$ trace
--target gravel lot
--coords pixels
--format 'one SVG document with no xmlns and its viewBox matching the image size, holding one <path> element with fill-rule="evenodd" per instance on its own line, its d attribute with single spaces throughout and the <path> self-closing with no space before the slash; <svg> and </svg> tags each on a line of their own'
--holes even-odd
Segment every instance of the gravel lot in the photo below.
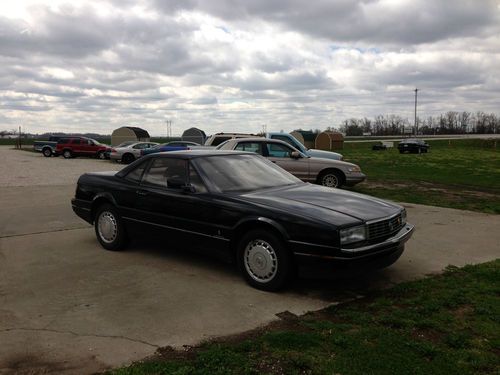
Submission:
<svg viewBox="0 0 500 375">
<path fill-rule="evenodd" d="M 83 157 L 71 159 L 65 159 L 61 157 L 54 157 L 46 158 L 40 153 L 17 150 L 13 149 L 12 146 L 0 146 L 0 181 L 0 186 L 5 187 L 30 186 L 74 185 L 81 174 L 92 171 L 99 171 L 120 170 L 124 165 L 105 160 L 101 160 Z"/>
</svg>

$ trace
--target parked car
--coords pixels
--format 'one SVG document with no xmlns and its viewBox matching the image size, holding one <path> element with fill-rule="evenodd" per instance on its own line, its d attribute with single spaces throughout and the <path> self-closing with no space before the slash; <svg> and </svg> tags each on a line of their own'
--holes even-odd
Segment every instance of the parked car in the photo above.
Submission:
<svg viewBox="0 0 500 375">
<path fill-rule="evenodd" d="M 253 134 L 233 133 L 216 133 L 218 134 L 211 135 L 207 138 L 204 144 L 206 146 L 212 146 L 214 147 L 219 145 L 231 139 L 244 138 L 254 137 L 258 136 Z"/>
<path fill-rule="evenodd" d="M 387 150 L 387 146 L 381 142 L 378 142 L 372 146 L 372 150 L 376 151 L 379 150 Z"/>
<path fill-rule="evenodd" d="M 275 140 L 264 138 L 247 138 L 245 139 L 232 139 L 219 146 L 219 150 L 233 150 L 254 152 L 267 158 L 303 181 L 314 183 L 329 187 L 340 187 L 344 185 L 352 186 L 365 180 L 366 176 L 361 171 L 360 167 L 354 164 L 338 160 L 310 157 L 294 148 L 287 143 L 279 140 Z"/>
<path fill-rule="evenodd" d="M 298 140 L 290 134 L 282 132 L 269 132 L 262 136 L 265 138 L 274 139 L 283 141 L 289 144 L 308 156 L 324 158 L 336 160 L 342 160 L 343 156 L 339 153 L 314 149 L 308 149 Z M 260 135 L 237 133 L 219 133 L 209 136 L 204 144 L 207 146 L 218 146 L 227 141 L 232 139 L 253 138 L 260 136 Z"/>
<path fill-rule="evenodd" d="M 405 139 L 398 144 L 398 148 L 400 153 L 406 153 L 404 152 L 415 153 L 427 153 L 429 148 L 431 146 L 424 141 L 420 139 Z"/>
<path fill-rule="evenodd" d="M 200 248 L 214 255 L 221 255 L 226 259 L 236 261 L 246 281 L 252 286 L 264 290 L 273 291 L 284 287 L 299 268 L 327 269 L 333 274 L 336 268 L 368 270 L 388 266 L 399 258 L 414 229 L 413 225 L 407 223 L 405 209 L 393 203 L 351 192 L 304 183 L 289 173 L 257 154 L 229 151 L 198 150 L 151 154 L 140 159 L 118 172 L 86 173 L 79 178 L 71 207 L 77 215 L 94 226 L 97 239 L 106 250 L 119 250 L 125 247 L 128 239 L 143 237 L 146 229 L 157 231 L 168 240 L 175 240 L 190 249 Z"/>
<path fill-rule="evenodd" d="M 313 157 L 330 159 L 337 160 L 343 160 L 343 155 L 339 153 L 335 152 L 316 149 L 309 149 L 304 146 L 301 142 L 292 135 L 287 133 L 281 132 L 270 132 L 266 133 L 265 137 L 271 139 L 275 139 L 283 141 L 288 143 L 306 155 Z"/>
<path fill-rule="evenodd" d="M 102 159 L 106 159 L 106 152 L 111 148 L 108 146 L 100 143 L 90 138 L 84 137 L 63 137 L 58 140 L 56 147 L 55 155 L 61 155 L 65 158 L 70 158 L 78 156 L 85 156 L 96 157 Z"/>
<path fill-rule="evenodd" d="M 114 161 L 120 161 L 125 164 L 129 164 L 134 161 L 138 158 L 142 156 L 140 151 L 145 150 L 158 146 L 159 144 L 155 142 L 134 142 L 128 143 L 128 142 L 124 145 L 120 145 L 111 149 L 110 155 L 110 159 Z"/>
<path fill-rule="evenodd" d="M 35 141 L 33 145 L 34 151 L 38 152 L 42 152 L 42 154 L 46 157 L 50 157 L 54 155 L 55 155 L 57 142 L 61 137 L 62 136 L 50 136 L 48 140 L 36 141 Z"/>
</svg>

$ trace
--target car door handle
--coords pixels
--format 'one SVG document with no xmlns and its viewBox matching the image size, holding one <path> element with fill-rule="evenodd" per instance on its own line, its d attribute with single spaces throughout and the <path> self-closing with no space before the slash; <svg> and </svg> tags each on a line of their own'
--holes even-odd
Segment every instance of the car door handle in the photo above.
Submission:
<svg viewBox="0 0 500 375">
<path fill-rule="evenodd" d="M 136 190 L 136 194 L 143 196 L 149 195 L 148 194 L 148 192 L 143 190 Z"/>
</svg>

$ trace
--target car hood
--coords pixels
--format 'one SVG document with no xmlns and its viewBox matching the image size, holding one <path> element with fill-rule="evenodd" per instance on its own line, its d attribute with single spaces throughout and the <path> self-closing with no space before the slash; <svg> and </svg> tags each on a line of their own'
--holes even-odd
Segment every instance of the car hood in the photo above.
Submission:
<svg viewBox="0 0 500 375">
<path fill-rule="evenodd" d="M 327 151 L 315 149 L 309 149 L 308 151 L 307 149 L 307 154 L 312 157 L 316 157 L 328 159 L 338 160 L 342 160 L 342 155 L 338 153 L 334 152 Z"/>
<path fill-rule="evenodd" d="M 319 220 L 338 226 L 351 225 L 397 214 L 402 208 L 398 205 L 362 194 L 310 184 L 300 184 L 276 189 L 268 189 L 241 195 L 240 198 L 258 204 L 268 206 L 294 214 Z"/>
</svg>

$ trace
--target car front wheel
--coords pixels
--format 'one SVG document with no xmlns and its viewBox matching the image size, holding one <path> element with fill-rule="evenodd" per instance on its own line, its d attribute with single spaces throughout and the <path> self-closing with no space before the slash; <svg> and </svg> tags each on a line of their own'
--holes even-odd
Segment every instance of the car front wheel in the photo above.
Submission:
<svg viewBox="0 0 500 375">
<path fill-rule="evenodd" d="M 243 236 L 239 244 L 237 258 L 239 268 L 248 284 L 258 289 L 269 291 L 276 291 L 283 288 L 290 280 L 293 275 L 293 265 L 291 257 L 282 240 L 275 235 L 265 230 L 252 230 Z"/>
<path fill-rule="evenodd" d="M 121 218 L 115 207 L 109 204 L 104 204 L 98 208 L 95 218 L 94 225 L 97 238 L 100 243 L 105 249 L 114 251 L 123 249 L 126 243 L 127 237 L 126 231 Z"/>
<path fill-rule="evenodd" d="M 328 171 L 321 173 L 321 174 L 318 179 L 319 184 L 328 187 L 336 188 L 340 188 L 342 186 L 343 182 L 343 177 L 340 172 L 334 171 Z"/>
<path fill-rule="evenodd" d="M 97 155 L 98 158 L 101 159 L 101 160 L 106 158 L 105 153 L 103 151 L 99 151 Z"/>
</svg>

